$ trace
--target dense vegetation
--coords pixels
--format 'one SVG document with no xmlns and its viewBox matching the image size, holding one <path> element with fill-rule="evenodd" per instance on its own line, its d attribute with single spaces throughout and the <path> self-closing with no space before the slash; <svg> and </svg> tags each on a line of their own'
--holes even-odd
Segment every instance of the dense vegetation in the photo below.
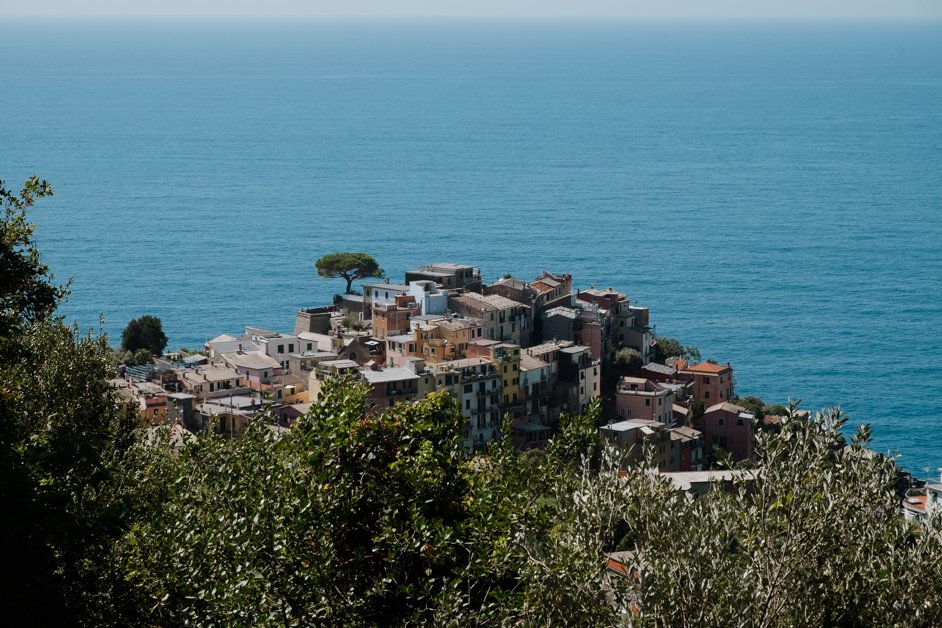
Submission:
<svg viewBox="0 0 942 628">
<path fill-rule="evenodd" d="M 365 387 L 347 380 L 327 384 L 318 403 L 287 433 L 279 434 L 257 419 L 236 442 L 205 436 L 176 448 L 166 432 L 146 438 L 116 407 L 106 381 L 114 359 L 103 339 L 80 335 L 52 314 L 60 292 L 34 252 L 22 210 L 8 203 L 0 261 L 3 272 L 30 273 L 0 284 L 4 328 L 0 340 L 0 509 L 8 550 L 3 553 L 2 609 L 5 619 L 42 625 L 293 625 L 458 624 L 725 626 L 858 625 L 936 625 L 942 622 L 942 529 L 934 522 L 915 529 L 900 518 L 893 462 L 866 453 L 866 429 L 848 445 L 841 434 L 845 418 L 835 409 L 808 420 L 788 415 L 778 431 L 758 434 L 758 465 L 733 493 L 714 491 L 694 500 L 644 469 L 622 471 L 616 454 L 603 449 L 596 432 L 597 405 L 583 417 L 566 417 L 548 450 L 518 455 L 507 439 L 473 460 L 460 447 L 464 422 L 453 400 L 441 394 L 379 414 L 369 412 Z M 627 576 L 606 573 L 603 552 L 626 550 Z"/>
</svg>

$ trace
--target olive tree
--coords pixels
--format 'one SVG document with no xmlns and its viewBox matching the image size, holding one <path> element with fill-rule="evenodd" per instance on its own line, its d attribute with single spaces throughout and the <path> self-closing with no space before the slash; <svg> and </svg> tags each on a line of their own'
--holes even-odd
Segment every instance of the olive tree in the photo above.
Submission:
<svg viewBox="0 0 942 628">
<path fill-rule="evenodd" d="M 560 608 L 568 608 L 577 623 L 593 605 L 603 606 L 596 625 L 623 623 L 662 626 L 741 625 L 754 626 L 831 625 L 937 625 L 942 619 L 942 530 L 937 519 L 917 528 L 902 519 L 893 486 L 896 473 L 893 462 L 865 450 L 870 431 L 863 428 L 849 445 L 841 433 L 847 418 L 836 408 L 809 419 L 796 415 L 793 408 L 780 433 L 760 433 L 756 447 L 759 458 L 756 468 L 740 473 L 730 492 L 719 487 L 696 499 L 678 489 L 668 480 L 643 468 L 623 470 L 611 451 L 596 475 L 584 470 L 578 482 L 553 493 L 557 511 L 551 533 L 519 531 L 528 566 L 522 582 L 531 604 L 526 608 L 528 623 L 547 624 L 560 621 Z M 623 550 L 624 573 L 607 573 L 591 560 L 613 550 Z"/>
</svg>

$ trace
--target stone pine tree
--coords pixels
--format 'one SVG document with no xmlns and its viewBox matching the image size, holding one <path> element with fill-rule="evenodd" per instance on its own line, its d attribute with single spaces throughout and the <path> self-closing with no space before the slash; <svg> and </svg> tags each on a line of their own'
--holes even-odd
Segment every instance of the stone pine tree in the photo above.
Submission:
<svg viewBox="0 0 942 628">
<path fill-rule="evenodd" d="M 359 252 L 338 252 L 326 255 L 318 259 L 315 264 L 318 276 L 326 278 L 343 278 L 346 282 L 345 294 L 351 294 L 353 281 L 373 277 L 382 277 L 384 272 L 375 259 L 367 253 Z"/>
</svg>

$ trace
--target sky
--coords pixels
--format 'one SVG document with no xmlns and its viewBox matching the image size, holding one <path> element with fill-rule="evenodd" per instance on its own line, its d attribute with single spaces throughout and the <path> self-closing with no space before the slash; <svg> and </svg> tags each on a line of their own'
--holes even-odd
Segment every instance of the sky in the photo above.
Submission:
<svg viewBox="0 0 942 628">
<path fill-rule="evenodd" d="M 865 19 L 942 18 L 942 0 L 332 0 L 110 0 L 0 0 L 0 16 L 89 17 L 356 17 L 378 18 L 399 17 L 465 17 L 488 18 L 524 17 L 537 18 L 686 18 L 742 19 L 779 17 L 798 18 L 844 18 Z"/>
</svg>

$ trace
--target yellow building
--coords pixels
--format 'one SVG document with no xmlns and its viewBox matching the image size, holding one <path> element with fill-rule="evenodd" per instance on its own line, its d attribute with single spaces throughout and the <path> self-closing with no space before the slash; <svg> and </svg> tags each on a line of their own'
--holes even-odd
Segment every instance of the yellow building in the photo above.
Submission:
<svg viewBox="0 0 942 628">
<path fill-rule="evenodd" d="M 512 411 L 516 415 L 518 405 L 523 411 L 523 396 L 520 381 L 521 347 L 515 344 L 501 343 L 490 347 L 490 358 L 501 378 L 502 390 L 501 406 L 504 412 Z"/>
</svg>

